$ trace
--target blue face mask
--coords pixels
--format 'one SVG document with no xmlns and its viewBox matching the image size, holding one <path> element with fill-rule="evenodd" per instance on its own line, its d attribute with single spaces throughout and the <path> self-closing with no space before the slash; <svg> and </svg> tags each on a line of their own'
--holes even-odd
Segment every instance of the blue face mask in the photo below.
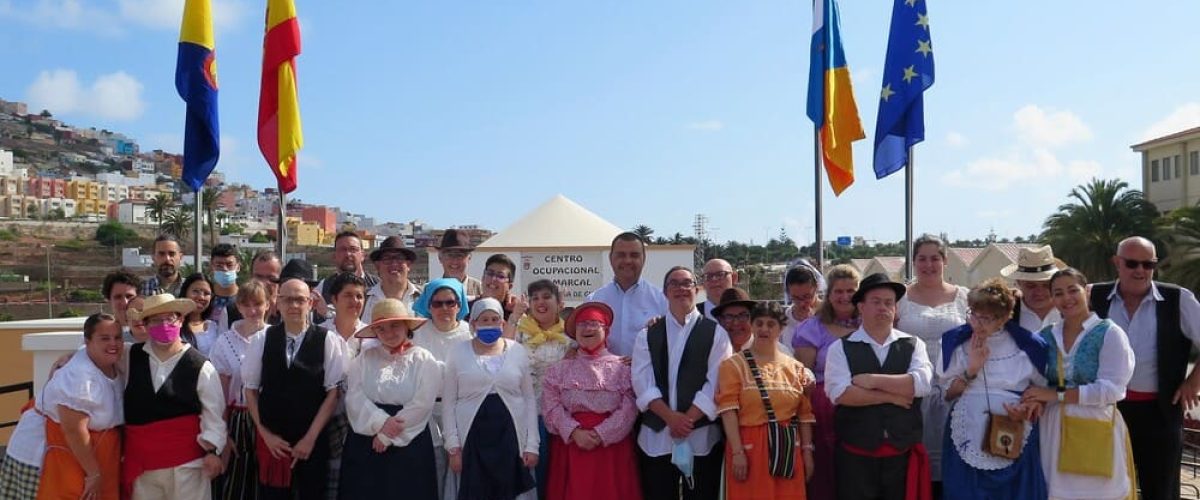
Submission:
<svg viewBox="0 0 1200 500">
<path fill-rule="evenodd" d="M 237 277 L 237 271 L 215 271 L 213 274 L 213 280 L 219 286 L 223 288 L 231 286 L 236 283 Z"/>
<path fill-rule="evenodd" d="M 499 327 L 485 327 L 477 329 L 476 333 L 476 337 L 482 342 L 489 345 L 494 343 L 502 336 L 502 329 Z"/>
<path fill-rule="evenodd" d="M 671 463 L 680 470 L 686 481 L 689 489 L 694 488 L 693 472 L 694 458 L 693 448 L 688 440 L 679 440 L 675 442 L 671 457 Z"/>
</svg>

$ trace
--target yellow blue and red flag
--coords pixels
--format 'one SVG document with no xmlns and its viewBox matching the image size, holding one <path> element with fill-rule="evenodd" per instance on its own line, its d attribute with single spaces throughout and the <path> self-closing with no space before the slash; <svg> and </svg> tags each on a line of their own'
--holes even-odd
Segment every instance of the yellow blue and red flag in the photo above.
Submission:
<svg viewBox="0 0 1200 500">
<path fill-rule="evenodd" d="M 194 191 L 198 191 L 217 164 L 220 150 L 220 141 L 218 117 L 218 89 L 215 56 L 215 41 L 213 33 L 210 0 L 186 0 L 184 8 L 179 41 L 176 74 L 176 86 L 178 94 L 186 103 L 186 109 L 182 179 Z"/>
<path fill-rule="evenodd" d="M 894 0 L 875 135 L 874 168 L 877 178 L 883 178 L 907 166 L 909 162 L 908 148 L 924 140 L 923 93 L 934 84 L 934 62 L 925 0 Z"/>
<path fill-rule="evenodd" d="M 267 6 L 258 123 L 258 141 L 261 152 L 277 178 L 279 188 L 284 194 L 293 191 L 297 185 L 297 154 L 303 144 L 296 79 L 295 58 L 301 53 L 301 40 L 295 5 L 292 0 L 267 0 Z"/>
<path fill-rule="evenodd" d="M 850 74 L 845 57 L 840 34 L 840 22 L 836 0 L 813 0 L 813 23 L 807 107 L 807 114 L 819 132 L 823 163 L 834 193 L 839 194 L 854 182 L 852 142 L 865 138 L 853 93 Z"/>
</svg>

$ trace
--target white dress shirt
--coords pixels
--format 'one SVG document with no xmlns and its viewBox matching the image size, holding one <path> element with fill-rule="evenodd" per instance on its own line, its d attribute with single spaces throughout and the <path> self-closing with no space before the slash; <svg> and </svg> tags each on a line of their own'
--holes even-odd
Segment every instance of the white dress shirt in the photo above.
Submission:
<svg viewBox="0 0 1200 500">
<path fill-rule="evenodd" d="M 334 318 L 330 318 L 318 325 L 341 337 L 345 343 L 347 356 L 352 359 L 358 355 L 361 350 L 364 339 L 352 336 L 357 332 L 368 325 L 360 319 L 356 319 L 353 332 L 341 332 L 337 330 L 336 323 Z M 348 338 L 345 334 L 351 335 Z"/>
<path fill-rule="evenodd" d="M 613 310 L 614 318 L 608 339 L 608 351 L 619 356 L 629 356 L 633 353 L 635 340 L 639 331 L 644 329 L 647 323 L 652 317 L 667 315 L 667 301 L 662 291 L 644 279 L 640 280 L 627 290 L 622 290 L 615 280 L 605 285 L 588 296 L 586 300 L 603 302 Z"/>
<path fill-rule="evenodd" d="M 359 356 L 351 362 L 347 380 L 346 411 L 351 428 L 358 434 L 378 437 L 394 446 L 407 446 L 413 439 L 427 428 L 435 400 L 440 395 L 442 386 L 442 365 L 426 350 L 419 347 L 413 347 L 402 354 L 396 355 L 376 340 L 366 340 Z M 403 420 L 404 430 L 395 438 L 377 436 L 390 415 L 378 407 L 376 403 L 404 406 L 396 415 Z"/>
<path fill-rule="evenodd" d="M 262 335 L 269 326 L 265 324 L 263 328 L 247 337 L 243 336 L 232 328 L 224 333 L 216 341 L 209 358 L 219 374 L 230 379 L 226 393 L 226 404 L 244 407 L 246 405 L 242 381 L 241 367 L 248 348 L 254 337 Z M 238 320 L 233 323 L 235 327 L 243 320 Z"/>
<path fill-rule="evenodd" d="M 1056 308 L 1051 308 L 1045 318 L 1041 318 L 1031 309 L 1022 303 L 1019 309 L 1019 313 L 1018 322 L 1021 327 L 1034 333 L 1038 333 L 1047 326 L 1057 323 L 1061 321 L 1061 315 Z"/>
<path fill-rule="evenodd" d="M 219 454 L 226 444 L 226 424 L 223 417 L 225 408 L 225 397 L 217 370 L 210 361 L 205 360 L 201 368 L 197 382 L 197 393 L 201 403 L 200 426 L 201 432 L 197 439 L 199 443 L 207 442 L 215 447 Z M 153 351 L 152 345 L 148 342 L 141 346 L 150 359 L 148 364 L 153 391 L 158 391 L 186 352 L 193 347 L 185 343 L 182 350 L 165 360 L 160 361 Z M 202 458 L 181 465 L 181 467 L 201 466 Z"/>
<path fill-rule="evenodd" d="M 540 439 L 537 421 L 538 413 L 538 402 L 534 395 L 528 357 L 526 349 L 515 341 L 501 338 L 506 350 L 498 373 L 490 374 L 480 365 L 471 341 L 464 341 L 452 347 L 445 362 L 443 389 L 443 406 L 442 426 L 444 445 L 447 451 L 463 446 L 469 436 L 471 425 L 484 399 L 490 394 L 497 393 L 511 415 L 518 440 L 518 448 L 523 452 L 538 454 Z"/>
<path fill-rule="evenodd" d="M 718 319 L 714 316 L 712 311 L 720 305 L 715 303 L 710 300 L 706 300 L 704 303 L 704 317 L 713 321 L 719 323 Z"/>
<path fill-rule="evenodd" d="M 668 352 L 668 395 L 663 395 L 656 383 L 647 340 L 647 328 L 642 328 L 637 334 L 632 357 L 632 381 L 638 411 L 647 412 L 651 402 L 659 398 L 673 409 L 677 396 L 677 380 L 681 359 L 691 332 L 702 317 L 698 310 L 692 309 L 682 324 L 669 314 L 664 317 Z M 717 325 L 713 341 L 708 357 L 706 382 L 694 395 L 692 404 L 715 423 L 697 429 L 686 438 L 697 456 L 706 456 L 721 438 L 721 425 L 717 418 L 715 399 L 719 366 L 732 352 L 727 332 Z M 668 427 L 656 432 L 643 424 L 638 434 L 638 445 L 648 456 L 655 457 L 671 454 L 674 444 Z"/>
<path fill-rule="evenodd" d="M 1110 302 L 1108 315 L 1126 334 L 1137 361 L 1127 389 L 1140 392 L 1158 392 L 1157 341 L 1157 302 L 1165 300 L 1153 282 L 1150 291 L 1141 301 L 1132 318 L 1127 313 L 1123 299 L 1119 293 L 1119 282 L 1116 282 L 1109 296 Z M 1180 287 L 1180 326 L 1183 333 L 1194 345 L 1200 345 L 1200 304 L 1191 290 Z"/>
<path fill-rule="evenodd" d="M 837 399 L 851 386 L 852 377 L 844 348 L 845 341 L 866 342 L 872 349 L 881 366 L 885 361 L 892 343 L 903 338 L 912 338 L 915 345 L 908 369 L 906 373 L 913 377 L 914 387 L 914 397 L 920 398 L 930 394 L 934 372 L 922 340 L 913 336 L 893 328 L 882 344 L 876 343 L 861 326 L 848 336 L 838 340 L 828 349 L 825 365 L 825 391 L 829 399 L 836 404 Z"/>
<path fill-rule="evenodd" d="M 345 342 L 335 333 L 322 329 L 326 334 L 324 341 L 324 374 L 323 387 L 327 391 L 337 388 L 339 383 L 344 380 L 346 368 L 345 364 L 347 359 Z M 266 337 L 266 331 L 262 335 L 255 335 L 247 350 L 242 366 L 242 376 L 244 389 L 261 390 L 262 360 Z M 286 332 L 287 337 L 295 339 L 297 353 L 302 345 L 305 336 L 304 332 L 298 333 Z"/>
</svg>

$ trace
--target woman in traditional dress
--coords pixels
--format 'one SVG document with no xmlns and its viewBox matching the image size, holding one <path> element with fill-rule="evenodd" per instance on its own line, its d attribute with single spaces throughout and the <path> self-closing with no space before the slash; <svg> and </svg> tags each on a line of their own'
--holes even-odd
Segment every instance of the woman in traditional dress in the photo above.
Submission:
<svg viewBox="0 0 1200 500">
<path fill-rule="evenodd" d="M 720 364 L 716 401 L 726 438 L 726 495 L 730 500 L 753 499 L 806 499 L 805 483 L 814 471 L 812 424 L 815 420 L 811 406 L 803 391 L 806 384 L 804 365 L 782 352 L 777 345 L 787 317 L 778 303 L 760 302 L 750 310 L 753 342 L 750 348 L 735 354 Z M 768 442 L 769 422 L 772 417 L 782 429 L 794 426 L 795 441 L 778 443 L 779 449 L 771 449 Z M 778 470 L 779 475 L 771 474 L 772 454 L 781 457 L 791 454 L 792 466 L 791 470 Z"/>
<path fill-rule="evenodd" d="M 202 354 L 207 357 L 220 334 L 218 322 L 209 319 L 213 296 L 212 285 L 206 276 L 200 273 L 195 273 L 185 279 L 181 286 L 182 297 L 192 300 L 196 305 L 196 309 L 186 317 L 181 330 L 181 335 L 184 341 L 192 345 Z"/>
<path fill-rule="evenodd" d="M 529 351 L 535 396 L 539 402 L 542 394 L 543 378 L 547 368 L 562 359 L 570 346 L 570 340 L 564 332 L 565 324 L 560 315 L 563 307 L 563 303 L 559 287 L 549 280 L 537 280 L 528 285 L 526 298 L 519 299 L 513 313 L 514 317 L 518 317 L 516 340 Z M 543 414 L 539 413 L 539 433 L 541 445 L 539 452 L 539 463 L 535 470 L 535 478 L 538 486 L 539 498 L 545 498 L 548 467 L 551 459 L 548 454 L 552 453 Z"/>
<path fill-rule="evenodd" d="M 413 344 L 413 331 L 427 320 L 414 316 L 401 300 L 388 298 L 377 302 L 372 311 L 372 322 L 355 335 L 365 339 L 359 356 L 352 361 L 347 380 L 346 410 L 353 431 L 346 439 L 339 483 L 339 498 L 346 500 L 369 498 L 405 498 L 436 500 L 438 493 L 436 469 L 433 459 L 434 448 L 428 422 L 442 386 L 442 365 L 426 350 Z"/>
<path fill-rule="evenodd" d="M 85 347 L 74 354 L 64 367 L 58 370 L 44 388 L 41 406 L 46 416 L 46 451 L 37 492 L 37 499 L 119 499 L 121 448 L 120 427 L 123 423 L 123 379 L 119 375 L 119 366 L 125 350 L 120 326 L 112 315 L 95 313 L 84 322 Z"/>
<path fill-rule="evenodd" d="M 971 500 L 1008 499 L 1038 500 L 1047 498 L 1036 417 L 1042 410 L 1041 403 L 1020 401 L 1020 394 L 1032 385 L 1045 385 L 1045 379 L 1041 373 L 1045 366 L 1046 344 L 1040 337 L 1009 321 L 1016 301 L 1002 278 L 992 278 L 976 286 L 968 295 L 969 310 L 968 323 L 946 333 L 942 341 L 943 350 L 941 383 L 947 400 L 952 402 L 943 443 L 943 498 Z M 1020 442 L 1019 458 L 1010 458 L 991 452 L 987 446 L 989 426 L 993 420 L 1004 416 L 1020 424 L 1021 435 L 1009 438 L 1009 442 Z"/>
<path fill-rule="evenodd" d="M 576 308 L 564 323 L 566 334 L 578 342 L 578 353 L 549 367 L 545 373 L 542 387 L 541 408 L 550 435 L 551 447 L 546 499 L 553 500 L 595 499 L 637 500 L 641 498 L 632 431 L 637 412 L 629 367 L 623 363 L 621 358 L 608 352 L 606 346 L 607 333 L 613 322 L 613 312 L 605 303 L 587 302 Z"/>
<path fill-rule="evenodd" d="M 912 254 L 916 279 L 907 286 L 907 291 L 896 305 L 896 329 L 919 338 L 924 342 L 929 360 L 935 368 L 941 366 L 941 340 L 944 333 L 966 323 L 968 289 L 948 283 L 943 279 L 947 256 L 945 243 L 939 238 L 929 235 L 924 235 L 914 240 Z M 933 393 L 922 399 L 923 442 L 929 455 L 934 495 L 938 496 L 941 486 L 941 463 L 942 441 L 945 421 L 949 408 L 940 387 L 934 383 Z"/>
<path fill-rule="evenodd" d="M 1051 280 L 1051 292 L 1055 306 L 1062 315 L 1062 321 L 1043 329 L 1040 334 L 1047 345 L 1046 375 L 1049 387 L 1031 387 L 1024 392 L 1023 401 L 1047 404 L 1041 419 L 1041 460 L 1050 499 L 1122 500 L 1136 498 L 1136 480 L 1126 424 L 1115 406 L 1124 396 L 1134 368 L 1134 354 L 1124 331 L 1110 320 L 1102 320 L 1089 309 L 1089 294 L 1086 277 L 1079 271 L 1069 268 L 1054 274 Z M 1079 447 L 1066 448 L 1063 437 L 1066 432 L 1079 433 L 1075 442 Z M 1082 429 L 1075 425 L 1064 430 L 1063 424 L 1083 424 L 1092 429 Z"/>
<path fill-rule="evenodd" d="M 233 322 L 230 328 L 219 337 L 213 347 L 210 360 L 219 375 L 224 390 L 226 402 L 225 419 L 228 432 L 228 443 L 221 457 L 225 465 L 225 472 L 214 485 L 217 498 L 224 500 L 247 499 L 252 500 L 258 498 L 257 474 L 258 470 L 255 454 L 256 429 L 246 406 L 241 374 L 242 362 L 254 336 L 263 334 L 268 326 L 265 322 L 265 314 L 269 307 L 267 289 L 260 283 L 253 280 L 239 287 L 235 300 L 235 305 L 242 318 Z"/>
<path fill-rule="evenodd" d="M 860 323 L 858 311 L 851 300 L 858 287 L 860 276 L 856 269 L 848 265 L 837 265 L 830 269 L 825 281 L 828 285 L 828 291 L 816 314 L 798 326 L 793 341 L 796 359 L 815 372 L 816 383 L 814 389 L 807 392 L 816 419 L 813 425 L 814 463 L 814 475 L 808 485 L 807 496 L 810 500 L 833 500 L 835 496 L 835 452 L 837 444 L 835 429 L 833 424 L 834 406 L 825 394 L 824 383 L 825 362 L 829 347 L 841 338 L 855 331 Z"/>
<path fill-rule="evenodd" d="M 471 327 L 476 336 L 451 348 L 446 361 L 443 392 L 444 413 L 443 418 L 444 445 L 449 454 L 449 468 L 458 475 L 457 498 L 461 500 L 511 500 L 515 498 L 535 498 L 536 492 L 530 471 L 538 462 L 537 403 L 534 395 L 527 350 L 513 340 L 502 338 L 504 325 L 501 303 L 492 297 L 476 299 L 471 311 Z"/>
</svg>

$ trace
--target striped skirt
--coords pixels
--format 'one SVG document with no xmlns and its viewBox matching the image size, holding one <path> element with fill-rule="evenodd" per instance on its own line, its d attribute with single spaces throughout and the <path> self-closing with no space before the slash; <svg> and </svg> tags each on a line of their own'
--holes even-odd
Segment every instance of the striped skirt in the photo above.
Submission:
<svg viewBox="0 0 1200 500">
<path fill-rule="evenodd" d="M 40 468 L 19 461 L 10 456 L 5 456 L 0 467 L 0 500 L 31 500 L 35 498 L 37 493 L 40 475 Z"/>
<path fill-rule="evenodd" d="M 256 500 L 258 496 L 257 474 L 258 470 L 255 448 L 256 430 L 249 412 L 243 407 L 229 406 L 226 411 L 226 418 L 228 429 L 228 441 L 227 446 L 230 450 L 230 458 L 224 474 L 218 478 L 215 497 L 219 500 Z"/>
</svg>

